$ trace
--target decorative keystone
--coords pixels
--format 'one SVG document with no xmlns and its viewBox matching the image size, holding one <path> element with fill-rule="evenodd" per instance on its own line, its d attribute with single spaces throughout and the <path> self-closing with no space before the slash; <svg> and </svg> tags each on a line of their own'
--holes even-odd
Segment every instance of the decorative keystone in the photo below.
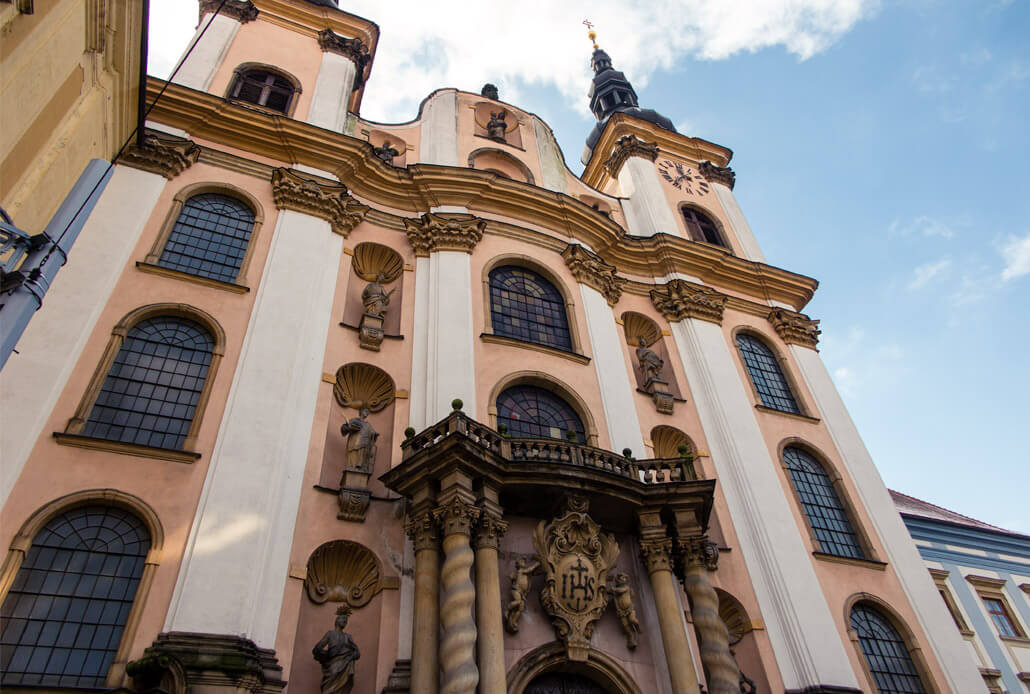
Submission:
<svg viewBox="0 0 1030 694">
<path fill-rule="evenodd" d="M 617 177 L 622 166 L 630 157 L 637 156 L 647 159 L 652 162 L 656 160 L 659 153 L 658 143 L 644 141 L 632 135 L 626 135 L 618 139 L 612 152 L 606 161 L 604 167 L 612 177 Z"/>
<path fill-rule="evenodd" d="M 444 214 L 426 213 L 417 219 L 404 219 L 407 238 L 415 251 L 416 256 L 427 257 L 431 252 L 443 250 L 453 250 L 471 253 L 484 234 L 486 222 L 474 216 L 465 214 Z"/>
<path fill-rule="evenodd" d="M 651 290 L 650 296 L 655 307 L 670 321 L 679 321 L 688 318 L 696 318 L 721 325 L 724 310 L 728 297 L 720 292 L 701 285 L 677 279 L 666 282 L 663 288 Z"/>
<path fill-rule="evenodd" d="M 807 315 L 780 308 L 774 308 L 769 315 L 768 319 L 783 341 L 789 344 L 795 344 L 814 349 L 816 348 L 821 331 L 818 327 L 820 321 L 810 319 Z"/>
<path fill-rule="evenodd" d="M 353 228 L 362 221 L 370 208 L 357 201 L 343 184 L 322 184 L 310 179 L 305 178 L 293 170 L 281 167 L 274 170 L 272 177 L 273 197 L 277 208 L 297 211 L 324 219 L 330 223 L 333 232 L 346 237 Z"/>
<path fill-rule="evenodd" d="M 618 276 L 616 267 L 606 263 L 596 254 L 577 244 L 570 244 L 561 254 L 574 277 L 580 282 L 598 290 L 605 298 L 610 306 L 614 306 L 620 299 L 622 292 L 622 286 L 627 280 Z"/>
</svg>

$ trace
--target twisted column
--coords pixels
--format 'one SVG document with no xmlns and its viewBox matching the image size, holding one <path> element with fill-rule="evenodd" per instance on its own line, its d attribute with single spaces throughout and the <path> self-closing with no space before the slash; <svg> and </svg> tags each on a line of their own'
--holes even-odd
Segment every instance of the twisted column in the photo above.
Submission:
<svg viewBox="0 0 1030 694">
<path fill-rule="evenodd" d="M 428 511 L 414 517 L 406 526 L 406 530 L 414 545 L 415 563 L 411 661 L 411 691 L 438 694 L 438 684 L 439 584 L 440 575 L 439 558 L 439 534 L 432 516 Z"/>
<path fill-rule="evenodd" d="M 641 540 L 641 554 L 649 574 L 667 663 L 674 694 L 699 694 L 699 685 L 676 594 L 677 588 L 673 576 L 671 555 L 672 543 L 671 539 L 659 539 Z"/>
<path fill-rule="evenodd" d="M 474 559 L 470 543 L 470 529 L 480 515 L 480 510 L 455 495 L 450 501 L 434 510 L 433 515 L 442 529 L 444 558 L 441 574 L 443 597 L 441 611 L 443 634 L 439 654 L 442 671 L 441 694 L 474 694 L 479 680 L 479 674 L 475 659 L 477 629 L 473 617 L 473 607 L 476 597 L 470 574 Z"/>
<path fill-rule="evenodd" d="M 708 578 L 708 571 L 716 568 L 718 557 L 718 548 L 704 536 L 690 538 L 680 542 L 684 563 L 684 586 L 691 600 L 694 626 L 698 633 L 701 660 L 705 670 L 710 694 L 740 694 L 740 675 L 738 666 L 730 651 L 728 631 L 718 612 L 718 597 Z"/>
<path fill-rule="evenodd" d="M 477 650 L 480 672 L 480 691 L 486 694 L 504 694 L 506 690 L 506 676 L 504 662 L 504 638 L 502 620 L 498 551 L 500 538 L 507 529 L 507 523 L 501 520 L 499 514 L 483 513 L 478 523 L 475 541 L 476 594 L 476 617 L 478 632 Z"/>
</svg>

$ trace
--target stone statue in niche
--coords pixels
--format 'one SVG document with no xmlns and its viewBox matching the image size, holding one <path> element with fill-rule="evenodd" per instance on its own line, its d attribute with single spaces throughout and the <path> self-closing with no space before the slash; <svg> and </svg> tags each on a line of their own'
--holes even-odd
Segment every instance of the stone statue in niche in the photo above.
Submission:
<svg viewBox="0 0 1030 694">
<path fill-rule="evenodd" d="M 636 354 L 643 379 L 643 386 L 642 390 L 652 396 L 657 411 L 664 414 L 673 414 L 674 399 L 668 388 L 668 382 L 661 378 L 661 373 L 664 366 L 664 360 L 654 351 L 649 348 L 646 340 L 643 336 L 639 336 Z"/>
<path fill-rule="evenodd" d="M 389 141 L 385 141 L 381 147 L 374 147 L 373 151 L 376 156 L 385 163 L 390 166 L 394 166 L 394 158 L 399 156 L 400 152 L 395 148 L 391 144 Z"/>
<path fill-rule="evenodd" d="M 347 605 L 338 608 L 333 630 L 327 632 L 315 646 L 312 652 L 314 658 L 322 667 L 321 694 L 349 694 L 353 688 L 355 663 L 360 657 L 360 651 L 351 636 L 344 632 L 351 610 Z"/>
<path fill-rule="evenodd" d="M 397 289 L 387 291 L 382 283 L 385 279 L 385 275 L 380 271 L 372 282 L 368 283 L 362 292 L 363 315 L 359 327 L 359 345 L 364 348 L 379 352 L 385 333 L 383 328 L 385 317 L 391 296 Z"/>
<path fill-rule="evenodd" d="M 612 590 L 616 612 L 627 638 L 627 647 L 634 650 L 637 646 L 640 627 L 633 604 L 634 593 L 629 584 L 629 575 L 620 572 L 616 577 L 614 586 Z"/>
<path fill-rule="evenodd" d="M 507 113 L 503 110 L 497 113 L 491 112 L 489 120 L 486 127 L 488 137 L 500 142 L 505 142 L 506 138 L 505 134 L 507 130 L 506 117 Z"/>
<path fill-rule="evenodd" d="M 498 88 L 494 84 L 490 83 L 485 83 L 481 90 L 481 95 L 487 98 L 495 101 L 499 100 L 499 95 Z"/>
<path fill-rule="evenodd" d="M 511 576 L 511 596 L 505 611 L 505 622 L 507 630 L 512 633 L 517 633 L 521 616 L 526 606 L 527 596 L 530 589 L 530 579 L 539 569 L 539 562 L 535 561 L 529 564 L 525 558 L 520 557 L 516 561 L 515 569 Z"/>
<path fill-rule="evenodd" d="M 376 442 L 379 435 L 371 423 L 366 420 L 370 413 L 368 408 L 362 407 L 358 417 L 352 418 L 341 427 L 341 433 L 348 435 L 347 454 L 347 469 L 359 471 L 371 475 L 374 470 L 375 461 L 377 450 Z"/>
</svg>

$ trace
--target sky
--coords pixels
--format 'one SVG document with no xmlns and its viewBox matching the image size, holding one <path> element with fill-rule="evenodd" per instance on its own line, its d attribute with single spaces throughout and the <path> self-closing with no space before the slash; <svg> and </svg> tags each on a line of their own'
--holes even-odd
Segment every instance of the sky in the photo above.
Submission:
<svg viewBox="0 0 1030 694">
<path fill-rule="evenodd" d="M 804 312 L 823 322 L 820 350 L 888 487 L 1002 527 L 1030 534 L 1030 367 L 1030 128 L 1030 0 L 680 0 L 489 3 L 396 0 L 387 6 L 375 0 L 341 0 L 341 8 L 379 23 L 382 35 L 362 106 L 363 118 L 395 123 L 415 118 L 422 98 L 438 87 L 477 91 L 488 80 L 499 86 L 501 99 L 537 114 L 552 126 L 569 167 L 578 174 L 584 141 L 593 124 L 587 101 L 590 47 L 582 20 L 594 22 L 600 43 L 635 86 L 641 105 L 670 117 L 680 132 L 732 148 L 737 197 L 770 264 L 817 278 L 821 286 Z M 166 77 L 194 32 L 197 16 L 195 0 L 151 0 L 150 74 Z"/>
</svg>

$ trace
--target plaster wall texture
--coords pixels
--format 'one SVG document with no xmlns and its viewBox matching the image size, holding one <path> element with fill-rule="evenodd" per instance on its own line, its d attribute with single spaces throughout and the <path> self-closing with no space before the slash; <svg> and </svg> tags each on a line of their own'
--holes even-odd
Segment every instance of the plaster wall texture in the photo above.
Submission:
<svg viewBox="0 0 1030 694">
<path fill-rule="evenodd" d="M 425 163 L 452 166 L 458 166 L 457 111 L 457 91 L 450 89 L 436 91 L 427 99 L 422 112 L 418 160 Z"/>
<path fill-rule="evenodd" d="M 765 263 L 766 259 L 731 189 L 722 183 L 710 182 L 711 188 L 714 192 L 729 222 L 729 226 L 742 252 L 743 257 L 753 261 Z"/>
<path fill-rule="evenodd" d="M 165 629 L 243 635 L 268 648 L 274 647 L 300 493 L 302 462 L 306 460 L 330 316 L 331 301 L 342 250 L 342 237 L 331 233 L 327 222 L 292 211 L 281 211 L 276 228 L 223 420 Z M 305 311 L 295 310 L 298 296 L 306 296 Z"/>
<path fill-rule="evenodd" d="M 229 16 L 220 14 L 216 16 L 208 14 L 202 18 L 192 39 L 183 54 L 185 61 L 180 57 L 181 66 L 172 81 L 199 91 L 206 91 L 210 85 L 219 66 L 223 63 L 228 49 L 240 28 L 239 21 Z"/>
<path fill-rule="evenodd" d="M 564 193 L 568 192 L 566 178 L 565 164 L 553 135 L 545 124 L 538 117 L 530 116 L 537 147 L 537 154 L 542 174 L 539 185 L 550 190 Z"/>
<path fill-rule="evenodd" d="M 634 156 L 627 159 L 620 170 L 618 178 L 622 193 L 627 199 L 623 201 L 623 212 L 626 218 L 629 233 L 638 236 L 653 236 L 659 233 L 664 233 L 685 238 L 684 233 L 668 204 L 654 164 L 646 159 Z"/>
<path fill-rule="evenodd" d="M 425 389 L 426 425 L 432 424 L 446 416 L 451 410 L 451 401 L 461 398 L 465 412 L 477 412 L 476 378 L 472 310 L 470 255 L 462 251 L 436 251 L 429 256 L 429 266 L 426 371 Z"/>
<path fill-rule="evenodd" d="M 342 133 L 345 124 L 348 105 L 356 74 L 356 67 L 350 59 L 326 50 L 322 55 L 321 64 L 315 86 L 307 121 L 313 125 Z"/>
</svg>

